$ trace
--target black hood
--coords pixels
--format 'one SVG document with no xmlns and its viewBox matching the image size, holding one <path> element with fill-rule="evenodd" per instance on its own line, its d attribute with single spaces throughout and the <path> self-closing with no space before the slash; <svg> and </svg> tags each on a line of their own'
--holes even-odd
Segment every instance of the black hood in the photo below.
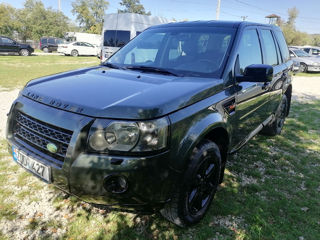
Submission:
<svg viewBox="0 0 320 240">
<path fill-rule="evenodd" d="M 69 111 L 87 115 L 94 117 L 99 117 L 125 119 L 150 119 L 162 116 L 197 102 L 214 94 L 222 89 L 222 81 L 217 79 L 189 77 L 180 77 L 157 74 L 143 73 L 130 70 L 122 70 L 110 69 L 106 67 L 93 67 L 46 77 L 29 82 L 22 92 L 23 96 L 27 97 L 44 104 Z"/>
</svg>

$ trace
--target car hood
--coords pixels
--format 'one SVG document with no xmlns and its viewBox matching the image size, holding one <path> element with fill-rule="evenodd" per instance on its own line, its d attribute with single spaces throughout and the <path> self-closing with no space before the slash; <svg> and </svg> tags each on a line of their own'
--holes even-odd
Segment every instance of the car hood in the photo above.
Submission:
<svg viewBox="0 0 320 240">
<path fill-rule="evenodd" d="M 209 78 L 183 77 L 179 77 L 128 70 L 120 70 L 99 66 L 54 75 L 30 81 L 22 91 L 22 95 L 34 100 L 53 107 L 94 117 L 99 117 L 125 119 L 150 119 L 162 116 L 197 102 L 214 94 L 223 89 L 222 80 Z"/>
</svg>

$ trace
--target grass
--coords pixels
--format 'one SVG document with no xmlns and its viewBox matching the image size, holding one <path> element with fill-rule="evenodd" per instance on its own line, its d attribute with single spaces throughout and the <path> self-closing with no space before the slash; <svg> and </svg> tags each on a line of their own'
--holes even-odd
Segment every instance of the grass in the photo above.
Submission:
<svg viewBox="0 0 320 240">
<path fill-rule="evenodd" d="M 307 73 L 301 72 L 297 73 L 296 76 L 313 77 L 320 77 L 320 73 L 316 72 L 318 73 L 314 72 Z"/>
<path fill-rule="evenodd" d="M 282 134 L 272 138 L 258 135 L 246 146 L 239 152 L 231 157 L 227 166 L 225 181 L 221 186 L 206 217 L 196 226 L 186 229 L 179 228 L 168 222 L 158 215 L 144 216 L 128 213 L 102 211 L 51 188 L 55 196 L 50 203 L 59 212 L 67 212 L 64 216 L 59 218 L 55 217 L 48 221 L 42 220 L 40 215 L 32 218 L 26 226 L 25 230 L 34 231 L 39 229 L 50 237 L 50 232 L 57 232 L 59 228 L 65 230 L 61 237 L 68 239 L 189 239 L 295 239 L 302 237 L 306 239 L 320 239 L 320 207 L 319 203 L 320 195 L 320 170 L 319 163 L 320 141 L 320 124 L 318 120 L 320 116 L 320 100 L 312 103 L 293 103 L 290 115 L 287 119 Z M 20 216 L 19 201 L 22 197 L 32 199 L 37 191 L 46 185 L 26 173 L 21 169 L 17 170 L 9 157 L 2 153 L 0 160 L 0 218 L 10 222 Z M 7 176 L 15 176 L 25 182 L 37 181 L 36 186 L 31 182 L 28 189 L 18 192 L 9 190 L 17 187 L 21 187 L 21 183 L 13 181 Z M 18 201 L 5 202 L 5 198 L 14 195 Z M 5 144 L 1 141 L 1 153 L 5 152 Z"/>
<path fill-rule="evenodd" d="M 227 166 L 225 180 L 222 184 L 206 216 L 198 225 L 185 229 L 179 228 L 163 219 L 159 214 L 144 216 L 129 213 L 113 212 L 97 209 L 63 193 L 51 186 L 46 185 L 14 163 L 11 158 L 6 152 L 6 142 L 0 139 L 0 224 L 14 224 L 17 229 L 11 233 L 5 233 L 0 225 L 0 239 L 13 239 L 17 237 L 16 232 L 38 233 L 36 239 L 110 239 L 114 240 L 139 239 L 236 239 L 287 240 L 303 238 L 314 240 L 320 239 L 320 167 L 319 163 L 320 141 L 320 100 L 307 103 L 293 102 L 290 115 L 287 119 L 282 134 L 272 138 L 259 135 L 254 138 L 238 153 L 230 157 Z M 96 58 L 75 58 L 60 56 L 48 56 L 26 57 L 5 56 L 0 58 L 0 87 L 11 88 L 21 87 L 32 78 L 80 67 L 99 64 Z M 54 215 L 45 217 L 42 212 L 37 212 L 32 216 L 25 216 L 25 205 L 24 204 L 44 203 L 53 209 Z M 38 194 L 40 190 L 46 192 L 44 196 Z"/>
<path fill-rule="evenodd" d="M 99 60 L 95 57 L 76 57 L 78 58 L 63 56 L 31 56 L 27 57 L 15 56 L 0 56 L 0 88 L 6 88 L 10 89 L 17 88 L 22 88 L 26 83 L 32 79 L 44 76 L 75 69 L 83 67 L 91 66 L 99 64 Z"/>
</svg>

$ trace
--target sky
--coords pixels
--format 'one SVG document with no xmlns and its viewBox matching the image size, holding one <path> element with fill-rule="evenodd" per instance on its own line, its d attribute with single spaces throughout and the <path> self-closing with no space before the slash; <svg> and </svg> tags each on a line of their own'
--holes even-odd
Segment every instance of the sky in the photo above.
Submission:
<svg viewBox="0 0 320 240">
<path fill-rule="evenodd" d="M 220 20 L 241 20 L 242 16 L 246 17 L 246 21 L 258 22 L 263 23 L 267 23 L 265 16 L 269 15 L 273 13 L 279 15 L 283 20 L 287 20 L 288 15 L 286 11 L 290 8 L 295 7 L 300 11 L 296 23 L 297 29 L 308 33 L 320 33 L 320 0 L 221 0 Z M 174 18 L 179 21 L 184 20 L 212 20 L 216 19 L 216 12 L 217 0 L 140 0 L 140 3 L 142 3 L 147 11 L 151 11 L 152 15 L 165 17 L 170 20 Z M 66 16 L 75 21 L 75 18 L 71 12 L 72 8 L 71 3 L 76 0 L 61 0 L 61 9 Z M 113 13 L 117 12 L 117 9 L 121 9 L 120 0 L 109 0 L 109 6 L 105 13 Z M 14 7 L 19 8 L 23 7 L 24 0 L 0 0 L 0 3 L 7 3 Z M 42 0 L 42 1 L 46 7 L 51 7 L 54 9 L 58 9 L 58 0 Z"/>
</svg>

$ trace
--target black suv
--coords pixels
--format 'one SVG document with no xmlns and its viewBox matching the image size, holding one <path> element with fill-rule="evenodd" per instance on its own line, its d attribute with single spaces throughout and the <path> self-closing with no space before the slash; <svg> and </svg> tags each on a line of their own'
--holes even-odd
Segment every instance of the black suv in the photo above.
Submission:
<svg viewBox="0 0 320 240">
<path fill-rule="evenodd" d="M 0 54 L 18 54 L 22 56 L 27 56 L 32 55 L 30 54 L 34 52 L 34 50 L 30 45 L 26 44 L 19 43 L 12 39 L 8 37 L 2 36 L 0 36 Z"/>
<path fill-rule="evenodd" d="M 58 44 L 62 44 L 65 43 L 65 40 L 60 38 L 50 37 L 42 37 L 40 40 L 40 49 L 45 52 L 47 53 L 50 52 L 57 51 L 58 47 Z"/>
<path fill-rule="evenodd" d="M 55 184 L 59 188 L 93 204 L 145 211 L 159 210 L 167 219 L 180 226 L 187 226 L 198 222 L 205 214 L 223 178 L 228 155 L 236 152 L 255 135 L 260 132 L 267 135 L 275 135 L 280 133 L 290 107 L 292 87 L 291 82 L 292 63 L 285 40 L 279 28 L 275 26 L 244 22 L 199 21 L 195 22 L 173 23 L 149 28 L 131 41 L 100 66 L 92 67 L 54 75 L 30 81 L 13 104 L 8 116 L 7 133 L 9 149 L 15 161 L 46 182 Z"/>
</svg>

